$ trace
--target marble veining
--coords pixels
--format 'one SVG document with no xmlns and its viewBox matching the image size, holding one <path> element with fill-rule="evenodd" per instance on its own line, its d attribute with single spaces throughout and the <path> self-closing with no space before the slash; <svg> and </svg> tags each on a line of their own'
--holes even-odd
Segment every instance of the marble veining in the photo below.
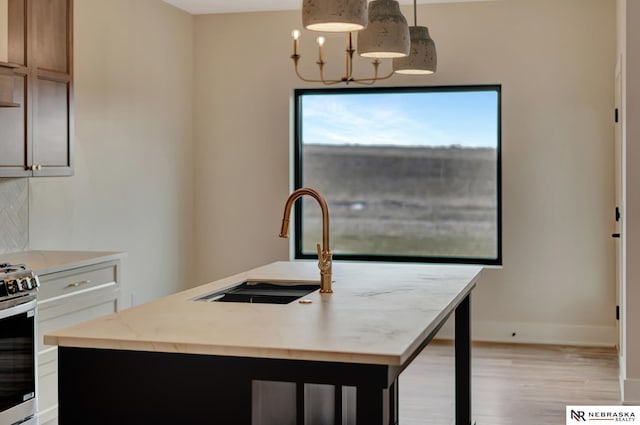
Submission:
<svg viewBox="0 0 640 425">
<path fill-rule="evenodd" d="M 334 294 L 322 294 L 316 291 L 304 297 L 311 300 L 311 304 L 292 303 L 283 305 L 203 302 L 193 300 L 203 295 L 247 280 L 318 281 L 317 265 L 314 261 L 275 262 L 274 263 L 207 284 L 44 336 L 45 344 L 77 347 L 274 358 L 398 365 L 403 364 L 419 345 L 474 287 L 481 272 L 481 267 L 406 264 L 334 262 Z"/>
</svg>

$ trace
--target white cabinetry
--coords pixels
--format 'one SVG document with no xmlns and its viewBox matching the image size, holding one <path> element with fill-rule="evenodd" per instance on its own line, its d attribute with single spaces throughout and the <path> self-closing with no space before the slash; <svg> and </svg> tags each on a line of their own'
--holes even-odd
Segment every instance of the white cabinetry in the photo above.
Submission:
<svg viewBox="0 0 640 425">
<path fill-rule="evenodd" d="M 45 274 L 38 274 L 41 284 L 38 295 L 38 401 L 39 421 L 40 425 L 54 425 L 58 423 L 58 376 L 57 347 L 47 346 L 43 344 L 43 336 L 48 333 L 114 312 L 118 310 L 118 297 L 120 285 L 120 260 L 113 260 Z"/>
</svg>

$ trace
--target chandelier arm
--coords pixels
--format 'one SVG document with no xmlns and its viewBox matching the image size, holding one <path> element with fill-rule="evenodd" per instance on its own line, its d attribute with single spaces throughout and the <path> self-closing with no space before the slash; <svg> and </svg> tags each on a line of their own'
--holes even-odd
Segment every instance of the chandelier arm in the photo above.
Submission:
<svg viewBox="0 0 640 425">
<path fill-rule="evenodd" d="M 372 85 L 378 80 L 366 79 L 354 79 L 350 81 L 353 82 L 351 83 L 362 85 Z"/>
<path fill-rule="evenodd" d="M 341 79 L 342 80 L 326 80 L 322 81 L 323 84 L 328 86 L 333 85 L 339 84 L 344 82 L 346 82 Z"/>
<path fill-rule="evenodd" d="M 352 79 L 350 82 L 363 85 L 371 85 L 378 81 L 384 80 L 389 78 L 395 74 L 392 72 L 386 76 L 373 78 L 368 78 Z"/>
<path fill-rule="evenodd" d="M 344 78 L 337 80 L 339 79 L 325 79 L 324 74 L 324 67 L 325 63 L 322 61 L 318 61 L 317 63 L 319 67 L 320 71 L 320 82 L 321 82 L 325 85 L 331 85 L 338 84 L 346 81 Z"/>
<path fill-rule="evenodd" d="M 332 80 L 314 79 L 304 78 L 296 69 L 296 74 L 299 79 L 306 82 L 315 83 L 322 83 L 326 85 L 337 84 L 343 82 L 342 80 Z"/>
<path fill-rule="evenodd" d="M 293 55 L 291 56 L 294 61 L 294 69 L 297 77 L 301 80 L 306 82 L 317 83 L 322 83 L 326 85 L 338 84 L 342 82 L 342 80 L 324 80 L 322 70 L 321 73 L 321 79 L 310 79 L 305 77 L 300 74 L 298 67 L 298 61 L 301 57 L 298 55 Z"/>
<path fill-rule="evenodd" d="M 350 81 L 358 84 L 367 85 L 371 85 L 378 81 L 387 79 L 394 75 L 393 70 L 388 74 L 382 77 L 378 76 L 378 70 L 380 63 L 380 61 L 376 59 L 372 64 L 374 68 L 374 76 L 367 78 L 351 79 Z"/>
</svg>

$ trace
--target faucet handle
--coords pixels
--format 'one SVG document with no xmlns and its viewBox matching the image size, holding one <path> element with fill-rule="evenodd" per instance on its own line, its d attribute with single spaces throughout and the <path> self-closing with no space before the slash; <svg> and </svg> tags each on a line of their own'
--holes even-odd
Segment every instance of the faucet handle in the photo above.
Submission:
<svg viewBox="0 0 640 425">
<path fill-rule="evenodd" d="M 326 251 L 322 250 L 320 244 L 317 244 L 318 261 L 318 265 L 321 271 L 324 272 L 331 269 L 332 255 L 331 251 Z"/>
</svg>

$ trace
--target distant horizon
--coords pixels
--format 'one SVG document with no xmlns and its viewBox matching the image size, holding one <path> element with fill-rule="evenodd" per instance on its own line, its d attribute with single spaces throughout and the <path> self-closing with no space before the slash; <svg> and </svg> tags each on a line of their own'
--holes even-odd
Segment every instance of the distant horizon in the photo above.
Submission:
<svg viewBox="0 0 640 425">
<path fill-rule="evenodd" d="M 435 147 L 496 148 L 498 143 L 498 92 L 491 90 L 485 91 L 471 90 L 467 91 L 364 92 L 322 93 L 305 93 L 301 95 L 302 127 L 302 144 L 344 146 Z"/>
</svg>

